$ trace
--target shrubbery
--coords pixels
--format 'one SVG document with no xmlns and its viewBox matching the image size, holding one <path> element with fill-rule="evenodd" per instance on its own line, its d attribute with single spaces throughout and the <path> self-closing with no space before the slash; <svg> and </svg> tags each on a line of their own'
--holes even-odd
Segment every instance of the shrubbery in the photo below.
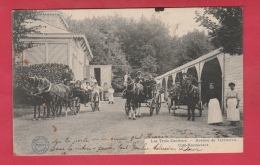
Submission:
<svg viewBox="0 0 260 165">
<path fill-rule="evenodd" d="M 26 103 L 25 97 L 25 80 L 29 77 L 37 76 L 38 77 L 42 78 L 46 78 L 51 82 L 55 84 L 61 83 L 62 82 L 61 77 L 64 72 L 67 65 L 54 63 L 44 63 L 42 64 L 38 64 L 26 66 L 14 65 L 13 70 L 13 92 L 14 104 L 19 103 Z M 71 69 L 69 71 L 74 75 Z"/>
</svg>

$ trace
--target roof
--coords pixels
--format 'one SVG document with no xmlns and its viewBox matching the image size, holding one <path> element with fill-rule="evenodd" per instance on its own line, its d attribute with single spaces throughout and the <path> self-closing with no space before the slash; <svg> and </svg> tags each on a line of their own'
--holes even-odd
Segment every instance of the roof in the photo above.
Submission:
<svg viewBox="0 0 260 165">
<path fill-rule="evenodd" d="M 64 17 L 61 11 L 53 10 L 36 10 L 40 12 L 37 14 L 42 15 L 52 15 L 52 14 L 54 15 L 58 15 L 60 18 L 62 22 L 68 30 L 69 25 L 68 27 L 68 24 L 66 22 Z"/>
<path fill-rule="evenodd" d="M 49 24 L 40 20 L 35 20 L 37 21 L 32 21 L 26 24 L 26 25 L 28 28 L 37 26 L 41 26 L 42 27 L 37 30 L 41 33 L 71 33 L 68 31 L 63 29 Z"/>
<path fill-rule="evenodd" d="M 86 36 L 81 34 L 65 33 L 46 33 L 44 34 L 28 34 L 26 38 L 23 39 L 23 41 L 29 40 L 35 38 L 68 38 L 81 39 L 82 41 L 83 46 L 82 44 L 81 46 L 85 54 L 89 54 L 91 59 L 93 58 L 93 55 L 88 42 Z"/>
<path fill-rule="evenodd" d="M 176 72 L 180 72 L 182 70 L 186 68 L 189 68 L 200 62 L 211 58 L 215 56 L 216 56 L 221 53 L 221 48 L 215 50 L 211 52 L 209 52 L 209 53 L 199 57 L 199 58 L 196 59 L 185 64 L 178 67 L 163 74 L 155 78 L 156 79 L 158 80 L 170 75 Z"/>
</svg>

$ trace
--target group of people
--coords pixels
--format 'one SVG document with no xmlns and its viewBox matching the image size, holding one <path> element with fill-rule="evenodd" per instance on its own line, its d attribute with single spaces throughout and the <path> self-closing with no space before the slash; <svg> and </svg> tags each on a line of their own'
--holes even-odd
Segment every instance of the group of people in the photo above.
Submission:
<svg viewBox="0 0 260 165">
<path fill-rule="evenodd" d="M 94 93 L 97 93 L 99 97 L 99 93 L 103 91 L 103 88 L 99 86 L 97 80 L 92 76 L 91 75 L 89 80 L 86 78 L 83 80 L 82 81 L 78 80 L 75 82 L 75 87 L 79 87 L 87 92 L 90 92 L 92 97 L 93 95 L 94 97 Z M 62 75 L 62 81 L 65 85 L 69 86 L 71 81 L 75 78 L 70 74 L 69 69 L 69 67 L 66 67 L 64 73 Z M 113 93 L 114 95 L 114 90 L 111 85 L 109 89 L 108 88 L 109 98 L 109 103 L 114 103 L 114 98 Z M 99 103 L 99 109 L 101 106 L 99 101 Z"/>
<path fill-rule="evenodd" d="M 223 123 L 223 119 L 221 111 L 219 102 L 217 98 L 217 94 L 215 89 L 214 88 L 215 83 L 210 83 L 209 85 L 209 89 L 207 92 L 207 100 L 206 104 L 208 108 L 208 124 L 219 125 L 220 125 Z M 236 123 L 240 121 L 240 114 L 239 107 L 240 97 L 238 93 L 238 92 L 235 91 L 235 83 L 231 82 L 229 83 L 230 91 L 227 92 L 226 97 L 227 118 L 228 121 L 230 121 L 230 126 L 236 126 Z"/>
<path fill-rule="evenodd" d="M 209 90 L 207 91 L 206 100 L 206 105 L 208 108 L 208 124 L 213 125 L 222 125 L 223 121 L 223 119 L 218 97 L 217 91 L 215 89 L 215 84 L 213 83 L 209 83 Z M 231 122 L 230 123 L 231 126 L 235 126 L 237 122 L 241 121 L 240 120 L 240 113 L 238 108 L 239 108 L 240 97 L 238 93 L 238 92 L 235 91 L 235 83 L 231 82 L 229 83 L 230 91 L 227 92 L 226 97 L 227 118 L 227 120 Z M 187 90 L 187 84 L 191 84 L 196 87 L 198 87 L 198 80 L 191 75 L 183 72 L 182 77 L 182 83 L 179 82 L 173 83 L 172 91 L 171 89 L 172 94 L 171 96 L 179 92 L 181 92 L 178 90 Z M 188 120 L 192 119 L 193 122 L 195 118 L 195 107 L 191 106 L 190 107 L 190 103 L 188 99 Z M 171 101 L 171 105 L 173 105 L 173 98 Z M 190 111 L 192 113 L 192 117 L 190 113 Z"/>
</svg>

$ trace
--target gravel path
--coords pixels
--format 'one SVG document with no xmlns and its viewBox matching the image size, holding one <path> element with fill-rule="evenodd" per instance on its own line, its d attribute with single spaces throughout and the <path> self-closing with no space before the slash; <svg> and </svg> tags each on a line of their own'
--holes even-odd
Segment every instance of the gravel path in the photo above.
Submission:
<svg viewBox="0 0 260 165">
<path fill-rule="evenodd" d="M 53 119 L 47 119 L 32 121 L 33 113 L 29 114 L 27 113 L 14 118 L 13 122 L 14 126 L 14 153 L 17 155 L 39 155 L 32 150 L 32 142 L 35 137 L 39 136 L 43 136 L 47 138 L 49 142 L 49 149 L 43 154 L 47 155 L 74 154 L 110 154 L 143 153 L 144 151 L 138 148 L 143 144 L 145 138 L 215 138 L 238 137 L 242 137 L 242 126 L 231 127 L 224 116 L 224 122 L 223 126 L 207 125 L 207 110 L 205 109 L 202 114 L 202 117 L 196 117 L 195 122 L 187 121 L 187 111 L 183 110 L 177 110 L 177 117 L 172 114 L 169 114 L 166 103 L 163 103 L 159 115 L 154 114 L 151 118 L 149 115 L 149 108 L 145 107 L 142 107 L 142 117 L 135 120 L 128 120 L 124 110 L 124 100 L 120 98 L 115 98 L 115 104 L 108 104 L 108 102 L 102 102 L 102 106 L 101 111 L 92 112 L 90 106 L 85 107 L 81 104 L 81 112 L 77 115 L 73 115 L 70 111 L 66 117 L 64 116 Z M 14 109 L 14 113 L 22 114 L 22 112 L 28 112 L 28 109 Z M 196 115 L 198 116 L 198 111 L 196 111 Z"/>
</svg>

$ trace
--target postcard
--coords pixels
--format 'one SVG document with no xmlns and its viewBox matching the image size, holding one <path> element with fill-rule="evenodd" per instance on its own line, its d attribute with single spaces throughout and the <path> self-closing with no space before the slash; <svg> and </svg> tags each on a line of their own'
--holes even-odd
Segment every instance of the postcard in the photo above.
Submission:
<svg viewBox="0 0 260 165">
<path fill-rule="evenodd" d="M 100 9 L 34 10 L 12 10 L 13 96 L 13 153 L 18 156 L 75 155 L 159 154 L 225 153 L 243 153 L 243 112 L 244 108 L 243 77 L 243 7 L 208 7 L 204 8 L 155 8 Z"/>
</svg>

